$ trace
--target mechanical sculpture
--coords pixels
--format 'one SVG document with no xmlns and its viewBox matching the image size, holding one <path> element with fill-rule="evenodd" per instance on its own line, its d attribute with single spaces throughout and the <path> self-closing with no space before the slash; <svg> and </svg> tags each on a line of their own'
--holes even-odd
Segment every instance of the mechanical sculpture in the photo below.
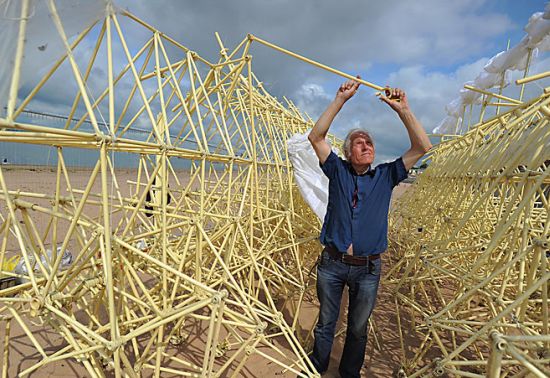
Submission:
<svg viewBox="0 0 550 378">
<path fill-rule="evenodd" d="M 482 109 L 480 122 L 464 135 L 443 141 L 432 153 L 429 168 L 420 175 L 413 188 L 398 200 L 391 215 L 393 248 L 398 259 L 386 278 L 394 291 L 397 321 L 400 325 L 403 367 L 408 376 L 519 377 L 530 376 L 545 377 L 550 375 L 549 293 L 550 263 L 549 231 L 550 199 L 550 89 L 546 88 L 537 98 L 523 101 L 484 91 L 483 108 L 495 101 L 505 100 L 499 105 L 507 109 L 484 121 Z M 404 343 L 405 331 L 420 337 L 421 343 L 413 348 Z M 518 85 L 549 76 L 548 72 L 518 80 Z"/>
<path fill-rule="evenodd" d="M 219 62 L 210 62 L 127 12 L 116 13 L 108 3 L 105 17 L 100 18 L 74 38 L 68 38 L 55 1 L 47 1 L 47 19 L 54 24 L 64 45 L 64 53 L 28 94 L 19 90 L 19 80 L 28 23 L 32 22 L 30 1 L 21 1 L 13 72 L 5 116 L 0 121 L 0 140 L 5 143 L 48 146 L 56 157 L 56 179 L 52 193 L 22 191 L 10 183 L 10 172 L 0 167 L 0 263 L 3 286 L 0 292 L 0 312 L 4 339 L 2 376 L 26 376 L 48 364 L 76 358 L 90 376 L 102 376 L 109 370 L 116 376 L 160 376 L 167 374 L 190 376 L 238 376 L 249 361 L 261 358 L 295 374 L 312 375 L 304 347 L 309 336 L 297 322 L 308 284 L 307 272 L 316 261 L 318 221 L 296 193 L 285 142 L 290 135 L 312 126 L 288 100 L 284 105 L 266 92 L 253 73 L 249 49 L 253 39 L 250 35 L 230 53 L 218 36 L 221 52 Z M 77 88 L 62 128 L 22 121 L 25 109 L 34 109 L 43 88 L 55 79 Z M 65 152 L 74 149 L 94 153 L 97 160 L 83 186 L 77 186 Z M 9 366 L 9 355 L 15 339 L 24 339 L 38 354 L 37 360 L 23 365 Z M 117 162 L 121 155 L 133 162 L 133 178 L 121 182 Z M 125 38 L 124 27 L 140 28 L 149 35 L 141 45 Z M 59 333 L 64 341 L 54 349 L 39 332 Z M 5 268 L 14 256 L 19 258 L 19 272 Z M 68 250 L 74 256 L 71 265 L 61 265 Z M 88 56 L 84 66 L 81 57 Z"/>
<path fill-rule="evenodd" d="M 296 190 L 286 142 L 293 134 L 306 131 L 313 124 L 286 98 L 283 103 L 269 94 L 253 73 L 249 49 L 254 41 L 345 77 L 352 77 L 249 35 L 233 50 L 226 49 L 218 35 L 220 59 L 212 63 L 125 10 L 116 12 L 110 3 L 76 38 L 66 35 L 67 22 L 54 0 L 45 1 L 48 19 L 63 45 L 63 53 L 41 80 L 21 91 L 20 82 L 28 30 L 36 19 L 29 0 L 16 3 L 19 12 L 8 81 L 6 107 L 0 118 L 0 142 L 45 148 L 52 152 L 56 178 L 51 192 L 25 191 L 15 185 L 10 170 L 0 165 L 0 335 L 3 339 L 1 377 L 29 375 L 53 364 L 74 359 L 88 376 L 241 376 L 248 365 L 259 359 L 273 365 L 279 374 L 316 376 L 307 356 L 314 320 L 300 317 L 305 303 L 313 300 L 310 272 L 317 258 L 319 222 Z M 547 92 L 529 102 L 516 101 L 509 110 L 475 126 L 466 135 L 442 142 L 432 154 L 430 167 L 399 202 L 392 215 L 392 247 L 399 258 L 385 277 L 395 294 L 396 318 L 402 334 L 413 329 L 421 341 L 419 346 L 407 345 L 401 337 L 403 373 L 412 376 L 452 374 L 457 376 L 548 375 L 548 281 L 550 98 Z M 29 109 L 40 108 L 41 92 L 56 80 L 76 88 L 60 127 L 24 118 Z M 71 150 L 94 155 L 97 161 L 81 185 L 66 159 Z M 9 355 L 22 342 L 35 351 L 34 357 L 14 366 Z M 124 29 L 139 28 L 145 41 L 126 40 Z M 130 177 L 123 176 L 118 161 L 131 162 Z M 70 264 L 63 263 L 69 250 L 74 258 Z M 62 341 L 52 346 L 50 335 L 56 335 Z"/>
</svg>

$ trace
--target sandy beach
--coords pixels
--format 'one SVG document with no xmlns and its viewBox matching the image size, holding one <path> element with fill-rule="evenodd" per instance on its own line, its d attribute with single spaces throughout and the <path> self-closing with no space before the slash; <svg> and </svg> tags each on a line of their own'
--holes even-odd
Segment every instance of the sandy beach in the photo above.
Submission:
<svg viewBox="0 0 550 378">
<path fill-rule="evenodd" d="M 392 377 L 398 369 L 401 356 L 394 303 L 388 288 L 381 284 L 379 293 L 377 306 L 372 317 L 376 332 L 370 332 L 363 375 L 367 377 Z M 47 167 L 1 166 L 9 190 L 49 194 L 53 193 L 56 173 L 55 169 Z M 29 341 L 23 330 L 17 327 L 17 323 L 12 322 L 10 352 L 9 357 L 10 363 L 9 378 L 40 360 L 41 356 Z M 88 376 L 82 365 L 75 360 L 63 360 L 48 364 L 29 376 L 34 377 L 63 377 Z M 276 377 L 291 377 L 295 375 L 282 371 L 278 366 L 267 360 L 255 356 L 249 360 L 241 376 L 253 378 Z M 48 345 L 44 352 L 51 354 L 66 344 L 63 338 L 55 332 L 43 330 L 38 323 L 31 331 L 43 345 Z M 135 169 L 124 169 L 117 172 L 118 185 L 123 196 L 131 196 L 136 173 Z M 310 328 L 316 320 L 317 312 L 317 305 L 313 296 L 303 306 L 300 318 L 302 328 Z M 338 377 L 337 369 L 339 360 L 343 347 L 344 336 L 343 331 L 335 340 L 329 371 L 323 377 Z M 85 189 L 91 170 L 83 168 L 70 169 L 70 183 L 73 188 Z M 195 335 L 195 344 L 191 344 L 182 350 L 183 354 L 203 344 L 199 335 Z M 409 188 L 411 184 L 401 184 L 394 190 L 394 196 L 399 197 Z M 386 252 L 383 265 L 386 272 L 391 266 L 391 256 Z M 47 217 L 40 214 L 33 214 L 33 219 L 37 224 L 47 221 Z M 38 204 L 48 205 L 49 199 L 37 198 L 33 201 Z M 419 341 L 411 337 L 407 348 L 412 349 Z M 92 193 L 100 193 L 97 181 L 92 188 Z M 5 216 L 7 210 L 3 202 L 0 208 L 1 215 Z M 8 250 L 15 253 L 18 245 L 8 245 Z M 0 329 L 0 341 L 4 336 L 4 325 Z M 186 180 L 186 173 L 181 171 L 182 181 Z M 88 209 L 88 214 L 98 210 Z M 112 374 L 107 371 L 107 377 Z M 345 316 L 342 312 L 341 319 Z"/>
</svg>

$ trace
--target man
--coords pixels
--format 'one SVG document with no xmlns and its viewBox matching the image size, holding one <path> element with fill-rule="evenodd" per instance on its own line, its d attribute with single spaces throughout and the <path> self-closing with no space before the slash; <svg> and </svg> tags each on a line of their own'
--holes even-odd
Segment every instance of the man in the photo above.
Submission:
<svg viewBox="0 0 550 378">
<path fill-rule="evenodd" d="M 340 86 L 335 98 L 316 123 L 308 137 L 319 160 L 322 169 L 329 179 L 329 200 L 320 239 L 324 247 L 317 269 L 317 293 L 320 304 L 319 320 L 314 331 L 315 341 L 311 361 L 320 374 L 327 370 L 344 286 L 348 286 L 349 300 L 346 339 L 339 369 L 342 378 L 359 377 L 365 354 L 368 330 L 368 320 L 375 304 L 381 269 L 381 254 L 387 249 L 387 219 L 392 189 L 407 176 L 407 172 L 432 146 L 423 128 L 410 109 L 406 95 L 402 90 L 386 88 L 385 93 L 380 99 L 396 112 L 408 132 L 411 146 L 401 157 L 392 162 L 379 165 L 375 168 L 371 166 L 375 157 L 375 146 L 369 133 L 361 129 L 351 130 L 345 139 L 343 148 L 346 161 L 340 159 L 331 149 L 325 138 L 333 120 L 342 107 L 356 92 L 359 86 L 358 81 L 348 81 Z"/>
</svg>

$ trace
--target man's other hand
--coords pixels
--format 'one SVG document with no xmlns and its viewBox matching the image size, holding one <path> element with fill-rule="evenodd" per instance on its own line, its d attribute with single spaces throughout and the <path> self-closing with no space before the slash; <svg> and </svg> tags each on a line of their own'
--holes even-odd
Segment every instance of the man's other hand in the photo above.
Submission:
<svg viewBox="0 0 550 378">
<path fill-rule="evenodd" d="M 380 100 L 384 102 L 389 105 L 392 109 L 398 113 L 409 110 L 409 106 L 406 94 L 404 91 L 398 88 L 391 88 L 386 86 L 384 90 L 385 96 L 380 96 Z"/>
<path fill-rule="evenodd" d="M 337 92 L 336 96 L 336 100 L 340 100 L 343 103 L 350 99 L 357 91 L 360 84 L 358 81 L 352 80 L 348 80 L 340 86 Z M 361 79 L 359 75 L 355 76 L 359 79 Z"/>
</svg>

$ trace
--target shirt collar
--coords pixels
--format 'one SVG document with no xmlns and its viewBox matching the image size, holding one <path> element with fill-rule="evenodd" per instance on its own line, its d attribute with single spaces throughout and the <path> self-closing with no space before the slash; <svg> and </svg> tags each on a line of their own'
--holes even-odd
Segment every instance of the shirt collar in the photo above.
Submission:
<svg viewBox="0 0 550 378">
<path fill-rule="evenodd" d="M 364 176 L 368 175 L 369 176 L 374 177 L 375 173 L 375 168 L 372 167 L 372 163 L 366 171 L 361 174 L 358 174 L 353 167 L 349 161 L 346 161 L 348 168 L 352 174 L 352 175 L 357 176 Z"/>
</svg>

